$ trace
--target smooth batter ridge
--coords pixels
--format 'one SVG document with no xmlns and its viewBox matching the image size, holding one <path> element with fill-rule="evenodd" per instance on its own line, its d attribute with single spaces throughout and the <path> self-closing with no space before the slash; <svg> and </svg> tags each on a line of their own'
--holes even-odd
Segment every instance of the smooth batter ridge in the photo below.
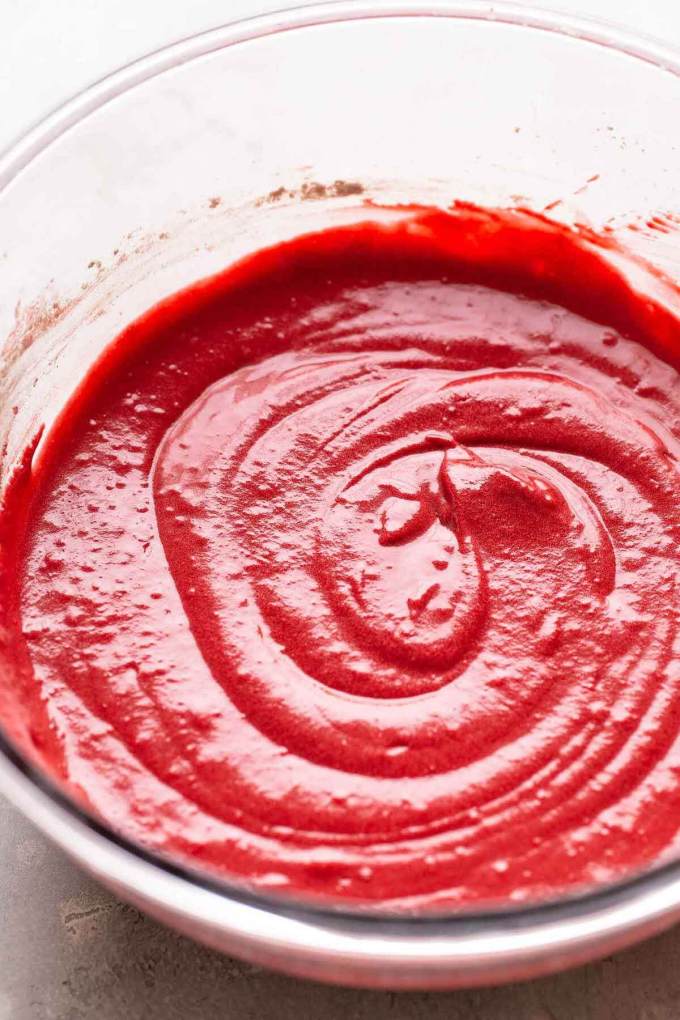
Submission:
<svg viewBox="0 0 680 1020">
<path fill-rule="evenodd" d="M 263 887 L 341 900 L 426 908 L 541 897 L 621 876 L 675 849 L 680 823 L 680 675 L 678 646 L 680 379 L 675 366 L 680 326 L 668 303 L 632 287 L 611 244 L 523 212 L 492 212 L 459 205 L 450 214 L 419 209 L 390 225 L 371 222 L 310 235 L 252 257 L 209 284 L 179 295 L 127 330 L 87 380 L 50 436 L 38 467 L 19 471 L 2 526 L 24 536 L 0 576 L 13 677 L 0 692 L 14 736 L 116 828 L 147 845 Z"/>
</svg>

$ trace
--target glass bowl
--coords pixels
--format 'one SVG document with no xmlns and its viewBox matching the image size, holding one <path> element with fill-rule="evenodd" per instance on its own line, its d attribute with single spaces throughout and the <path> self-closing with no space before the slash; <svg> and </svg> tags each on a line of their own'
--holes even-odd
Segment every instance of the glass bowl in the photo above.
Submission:
<svg viewBox="0 0 680 1020">
<path fill-rule="evenodd" d="M 346 2 L 307 7 L 225 26 L 153 53 L 94 85 L 46 118 L 12 147 L 0 161 L 0 337 L 2 341 L 0 425 L 0 484 L 5 485 L 21 452 L 41 428 L 48 428 L 90 365 L 123 326 L 168 294 L 222 268 L 246 253 L 305 231 L 366 218 L 366 207 L 412 202 L 447 206 L 453 199 L 546 211 L 556 218 L 607 230 L 676 280 L 680 280 L 678 235 L 654 228 L 680 210 L 680 55 L 609 26 L 509 3 L 411 2 Z M 620 884 L 534 906 L 416 917 L 331 909 L 255 893 L 164 859 L 127 840 L 74 801 L 0 733 L 0 783 L 8 797 L 85 868 L 123 897 L 176 928 L 227 952 L 295 974 L 373 987 L 455 987 L 524 978 L 587 960 L 660 930 L 680 917 L 680 862 L 670 861 Z"/>
</svg>

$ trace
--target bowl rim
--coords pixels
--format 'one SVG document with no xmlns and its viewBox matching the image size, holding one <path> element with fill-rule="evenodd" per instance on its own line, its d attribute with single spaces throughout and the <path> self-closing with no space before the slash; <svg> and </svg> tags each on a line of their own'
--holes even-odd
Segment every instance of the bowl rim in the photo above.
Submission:
<svg viewBox="0 0 680 1020">
<path fill-rule="evenodd" d="M 226 930 L 253 944 L 277 945 L 313 959 L 316 955 L 391 965 L 401 961 L 449 968 L 453 962 L 487 968 L 524 957 L 546 958 L 578 946 L 623 943 L 636 937 L 625 933 L 645 927 L 651 934 L 680 914 L 680 859 L 654 865 L 642 873 L 599 887 L 528 905 L 509 904 L 416 914 L 317 902 L 251 890 L 167 858 L 117 832 L 63 792 L 55 782 L 23 756 L 0 728 L 0 789 L 27 817 L 97 876 L 122 890 L 131 890 L 159 912 L 168 911 L 217 930 Z M 71 129 L 115 98 L 172 69 L 228 47 L 288 31 L 357 21 L 417 17 L 494 23 L 547 32 L 608 48 L 680 77 L 680 51 L 650 36 L 645 36 L 608 21 L 506 0 L 328 0 L 322 3 L 293 7 L 239 20 L 180 39 L 129 62 L 76 93 L 33 124 L 0 154 L 0 197 L 31 162 Z"/>
</svg>

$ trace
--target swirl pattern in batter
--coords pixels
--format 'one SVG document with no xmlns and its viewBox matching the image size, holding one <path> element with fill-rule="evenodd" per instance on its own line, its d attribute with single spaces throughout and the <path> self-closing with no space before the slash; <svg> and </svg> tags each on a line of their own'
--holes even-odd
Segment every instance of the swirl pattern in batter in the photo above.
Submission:
<svg viewBox="0 0 680 1020">
<path fill-rule="evenodd" d="M 582 307 L 605 325 L 576 313 L 577 276 L 587 256 L 563 231 L 525 222 L 526 251 L 515 250 L 502 221 L 475 215 L 452 228 L 444 213 L 389 229 L 371 223 L 302 239 L 250 260 L 199 296 L 184 295 L 134 327 L 104 374 L 80 393 L 50 440 L 50 453 L 28 483 L 24 549 L 15 567 L 23 647 L 32 680 L 22 688 L 46 709 L 50 766 L 116 827 L 142 842 L 260 886 L 336 899 L 425 908 L 541 896 L 617 877 L 674 849 L 680 806 L 680 674 L 678 650 L 680 383 L 669 352 L 680 337 L 677 321 L 621 303 L 624 284 L 606 275 L 600 315 L 590 289 Z M 477 242 L 467 262 L 460 255 L 473 230 Z M 666 361 L 637 339 L 665 345 Z M 536 265 L 542 243 L 549 272 Z"/>
</svg>

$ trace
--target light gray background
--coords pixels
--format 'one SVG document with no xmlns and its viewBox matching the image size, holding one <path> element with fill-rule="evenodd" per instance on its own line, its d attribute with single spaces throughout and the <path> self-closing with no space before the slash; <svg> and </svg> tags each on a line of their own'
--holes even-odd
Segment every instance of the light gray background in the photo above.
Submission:
<svg viewBox="0 0 680 1020">
<path fill-rule="evenodd" d="M 503 988 L 433 995 L 377 993 L 323 987 L 283 977 L 220 956 L 170 932 L 119 902 L 87 878 L 0 798 L 0 1020 L 271 1020 L 496 1020 L 680 1020 L 680 928 L 614 958 L 552 978 Z M 175 38 L 236 18 L 287 5 L 269 0 L 0 0 L 0 148 L 61 100 L 109 70 Z M 580 0 L 561 7 L 618 21 L 680 46 L 680 0 Z"/>
</svg>

